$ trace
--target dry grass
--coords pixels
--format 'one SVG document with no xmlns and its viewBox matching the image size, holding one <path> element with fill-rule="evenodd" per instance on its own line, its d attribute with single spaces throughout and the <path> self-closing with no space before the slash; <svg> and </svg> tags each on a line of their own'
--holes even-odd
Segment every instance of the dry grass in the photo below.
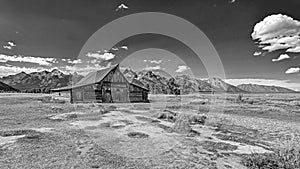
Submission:
<svg viewBox="0 0 300 169">
<path fill-rule="evenodd" d="M 166 120 L 171 122 L 175 122 L 177 114 L 174 112 L 167 110 L 162 111 L 164 112 L 157 112 L 154 116 L 159 119 Z"/>
<path fill-rule="evenodd" d="M 176 118 L 175 123 L 173 127 L 173 130 L 178 133 L 185 134 L 187 134 L 191 132 L 192 130 L 191 125 L 190 127 L 189 116 L 185 115 L 186 114 L 182 114 L 180 115 Z"/>
<path fill-rule="evenodd" d="M 72 105 L 67 103 L 63 104 L 53 102 L 47 103 L 41 101 L 45 95 L 29 95 L 1 97 L 0 104 L 0 140 L 16 135 L 27 135 L 22 138 L 17 138 L 16 142 L 0 146 L 0 166 L 4 168 L 135 168 L 231 168 L 244 168 L 243 164 L 250 168 L 299 168 L 299 147 L 296 143 L 297 137 L 291 142 L 285 143 L 280 146 L 274 146 L 273 141 L 288 134 L 300 134 L 299 119 L 299 95 L 254 95 L 246 94 L 242 97 L 243 102 L 235 102 L 237 95 L 232 93 L 227 99 L 220 97 L 215 103 L 207 102 L 212 98 L 208 95 L 194 96 L 184 96 L 181 100 L 177 97 L 170 96 L 171 99 L 157 100 L 156 104 L 169 105 L 166 110 L 162 111 L 158 108 L 149 108 L 149 104 L 133 104 L 134 108 L 125 104 L 84 104 Z M 138 142 L 149 150 L 156 146 L 166 147 L 162 145 L 157 145 L 155 141 L 169 141 L 174 139 L 176 144 L 169 149 L 154 157 L 134 160 L 125 158 L 109 152 L 108 143 L 112 143 L 113 148 L 116 144 L 122 144 L 119 139 L 111 139 L 114 134 L 109 132 L 114 132 L 121 137 Z M 254 152 L 250 157 L 245 154 L 241 164 L 241 156 L 230 152 L 235 150 L 239 144 L 243 145 L 270 146 L 275 152 L 271 154 L 258 154 Z M 59 115 L 74 112 L 79 112 L 76 117 L 60 121 L 47 118 L 51 115 Z M 76 126 L 70 124 L 77 121 L 91 121 L 92 126 L 77 129 Z M 38 132 L 29 130 L 42 127 L 54 129 L 49 132 Z M 220 167 L 219 161 L 224 161 L 224 157 L 218 156 L 226 152 L 226 165 Z M 129 138 L 127 134 L 133 130 L 127 130 L 133 127 L 142 133 L 131 133 Z M 222 101 L 226 101 L 223 114 L 219 112 L 222 108 Z M 76 153 L 79 148 L 85 149 L 85 153 Z M 137 144 L 131 142 L 131 149 L 137 148 Z M 129 152 L 128 146 L 123 146 L 122 151 Z M 155 139 L 153 143 L 147 147 L 147 141 Z M 199 113 L 210 109 L 210 113 Z M 265 141 L 271 144 L 263 144 Z M 99 141 L 103 139 L 108 142 Z M 205 104 L 200 100 L 205 100 Z M 186 114 L 182 118 L 181 114 Z M 157 140 L 155 136 L 159 136 Z M 145 128 L 145 130 L 138 129 Z"/>
<path fill-rule="evenodd" d="M 274 153 L 268 154 L 260 154 L 254 153 L 248 156 L 245 156 L 243 160 L 242 159 L 242 164 L 246 166 L 251 169 L 296 169 L 300 168 L 300 147 L 299 140 L 290 140 L 288 141 L 283 141 L 281 145 L 275 149 Z"/>
</svg>

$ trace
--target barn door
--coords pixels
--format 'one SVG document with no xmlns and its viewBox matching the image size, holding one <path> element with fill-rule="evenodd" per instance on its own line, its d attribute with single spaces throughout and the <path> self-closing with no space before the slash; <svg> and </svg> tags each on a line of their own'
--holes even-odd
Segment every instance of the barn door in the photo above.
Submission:
<svg viewBox="0 0 300 169">
<path fill-rule="evenodd" d="M 120 90 L 122 89 L 113 87 L 112 90 L 112 98 L 113 102 L 122 102 L 122 97 L 121 99 L 122 95 L 121 97 L 121 91 Z"/>
<path fill-rule="evenodd" d="M 113 102 L 112 101 L 111 94 L 111 90 L 110 92 L 109 88 L 105 88 L 105 86 L 102 90 L 102 94 L 103 98 L 102 97 L 102 102 L 107 103 Z"/>
</svg>

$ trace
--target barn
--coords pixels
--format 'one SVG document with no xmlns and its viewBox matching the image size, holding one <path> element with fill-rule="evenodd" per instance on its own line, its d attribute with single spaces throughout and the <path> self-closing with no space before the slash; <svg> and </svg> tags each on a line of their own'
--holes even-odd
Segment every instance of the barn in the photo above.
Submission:
<svg viewBox="0 0 300 169">
<path fill-rule="evenodd" d="M 140 81 L 135 78 L 126 78 L 120 70 L 119 68 L 119 64 L 103 69 L 90 73 L 74 85 L 55 89 L 51 89 L 51 92 L 66 92 L 64 91 L 70 92 L 70 102 L 73 103 L 91 102 L 108 103 L 117 103 L 140 102 L 148 102 L 148 95 L 149 91 Z"/>
</svg>

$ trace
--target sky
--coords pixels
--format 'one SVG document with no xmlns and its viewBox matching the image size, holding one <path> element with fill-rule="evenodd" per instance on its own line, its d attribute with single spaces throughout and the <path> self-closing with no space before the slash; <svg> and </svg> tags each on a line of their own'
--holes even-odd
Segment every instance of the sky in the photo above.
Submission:
<svg viewBox="0 0 300 169">
<path fill-rule="evenodd" d="M 130 68 L 137 71 L 148 70 L 161 70 L 172 76 L 183 74 L 190 74 L 198 78 L 206 78 L 213 75 L 214 71 L 224 72 L 226 81 L 232 84 L 253 83 L 267 85 L 278 85 L 300 91 L 300 23 L 299 0 L 187 0 L 150 0 L 64 0 L 0 0 L 0 77 L 18 73 L 22 71 L 29 72 L 49 70 L 56 68 L 67 73 L 76 71 L 83 74 L 115 64 L 120 62 L 121 68 Z M 148 21 L 145 17 L 134 15 L 146 12 L 159 12 L 180 18 L 175 21 L 158 17 Z M 107 25 L 109 32 L 100 34 Z M 111 24 L 117 22 L 117 28 L 110 28 Z M 180 19 L 185 23 L 176 25 Z M 136 20 L 129 21 L 133 14 Z M 212 64 L 221 62 L 222 66 Z M 163 34 L 154 33 L 159 31 L 165 32 Z M 123 21 L 119 19 L 128 18 Z"/>
</svg>

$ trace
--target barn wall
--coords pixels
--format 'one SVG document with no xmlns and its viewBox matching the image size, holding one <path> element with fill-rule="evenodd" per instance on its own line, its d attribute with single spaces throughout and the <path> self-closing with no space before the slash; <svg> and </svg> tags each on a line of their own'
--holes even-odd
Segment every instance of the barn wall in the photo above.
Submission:
<svg viewBox="0 0 300 169">
<path fill-rule="evenodd" d="M 130 84 L 129 90 L 130 90 L 129 96 L 130 100 L 130 102 L 144 102 L 148 101 L 148 92 L 144 89 L 135 85 Z"/>
<path fill-rule="evenodd" d="M 71 97 L 72 97 L 71 101 L 74 102 L 82 102 L 83 100 L 83 89 L 81 88 L 75 88 L 77 89 L 72 89 L 71 92 Z"/>
<path fill-rule="evenodd" d="M 71 102 L 75 102 L 73 103 L 80 102 L 119 102 L 123 103 L 128 102 L 144 102 L 148 101 L 148 91 L 142 88 L 135 85 L 129 84 L 125 77 L 124 76 L 120 71 L 118 68 L 107 74 L 107 75 L 102 81 L 95 84 L 89 85 L 74 89 L 71 90 Z"/>
<path fill-rule="evenodd" d="M 103 97 L 105 102 L 129 102 L 129 98 L 128 94 L 129 92 L 128 87 L 129 85 L 126 79 L 123 75 L 119 70 L 120 69 L 115 69 L 117 70 L 112 71 L 103 79 L 103 83 L 104 89 L 102 93 L 103 93 Z"/>
<path fill-rule="evenodd" d="M 83 98 L 85 102 L 102 102 L 102 98 L 101 85 L 99 84 L 94 84 L 92 85 L 86 86 L 82 89 L 84 89 L 84 93 Z"/>
</svg>

